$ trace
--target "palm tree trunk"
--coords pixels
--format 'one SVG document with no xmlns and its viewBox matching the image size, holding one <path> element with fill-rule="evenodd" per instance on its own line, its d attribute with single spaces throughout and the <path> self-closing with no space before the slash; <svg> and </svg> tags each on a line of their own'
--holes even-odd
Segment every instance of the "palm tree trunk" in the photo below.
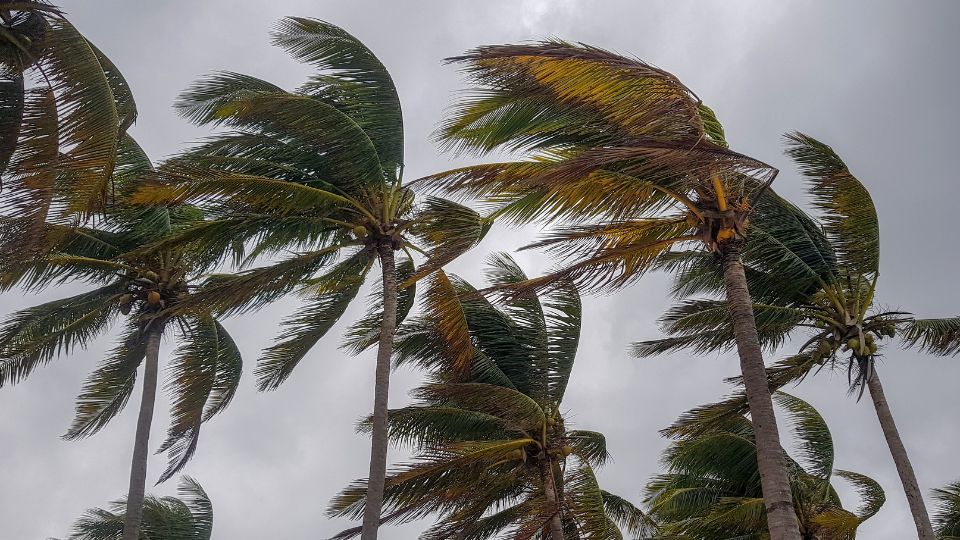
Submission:
<svg viewBox="0 0 960 540">
<path fill-rule="evenodd" d="M 385 484 L 388 443 L 388 430 L 387 423 L 390 368 L 397 314 L 397 288 L 394 252 L 391 245 L 387 243 L 379 246 L 379 256 L 383 273 L 383 314 L 378 347 L 376 370 L 371 452 L 366 503 L 364 510 L 361 540 L 376 540 L 380 519 Z"/>
<path fill-rule="evenodd" d="M 138 540 L 142 518 L 149 447 L 149 439 L 156 399 L 160 343 L 164 326 L 154 319 L 153 327 L 147 332 L 146 341 L 143 387 L 132 460 L 123 531 L 121 540 Z"/>
<path fill-rule="evenodd" d="M 875 369 L 867 382 L 870 393 L 881 427 L 901 480 L 920 540 L 935 540 L 935 536 L 915 473 L 884 394 L 883 388 L 876 371 Z"/>
<path fill-rule="evenodd" d="M 555 477 L 553 473 L 553 467 L 550 460 L 544 460 L 540 462 L 541 478 L 544 488 L 546 500 L 550 503 L 556 505 L 556 511 L 550 519 L 549 524 L 551 540 L 563 540 L 563 529 Z"/>
<path fill-rule="evenodd" d="M 741 242 L 731 242 L 722 245 L 721 252 L 728 307 L 732 322 L 748 404 L 756 438 L 758 467 L 771 540 L 800 540 L 799 525 L 792 501 L 791 491 L 785 465 L 784 452 L 781 446 L 770 392 L 746 279 L 740 254 Z"/>
</svg>

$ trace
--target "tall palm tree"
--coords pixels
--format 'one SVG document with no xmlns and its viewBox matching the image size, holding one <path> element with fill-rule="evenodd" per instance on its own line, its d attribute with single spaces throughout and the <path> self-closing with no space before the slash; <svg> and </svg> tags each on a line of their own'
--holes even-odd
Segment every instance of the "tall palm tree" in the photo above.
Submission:
<svg viewBox="0 0 960 540">
<path fill-rule="evenodd" d="M 937 537 L 941 540 L 955 540 L 960 539 L 960 482 L 955 482 L 933 490 L 933 496 L 939 503 L 937 511 L 934 517 L 934 521 L 936 528 Z"/>
<path fill-rule="evenodd" d="M 213 527 L 213 509 L 210 499 L 199 483 L 185 475 L 178 486 L 178 497 L 147 497 L 144 502 L 143 524 L 137 540 L 210 540 Z M 125 499 L 112 503 L 110 509 L 95 508 L 90 510 L 73 525 L 69 540 L 121 540 L 127 508 Z"/>
<path fill-rule="evenodd" d="M 747 233 L 750 210 L 777 172 L 769 165 L 729 149 L 716 115 L 673 75 L 642 62 L 585 45 L 548 41 L 536 44 L 481 47 L 452 60 L 463 64 L 478 87 L 473 97 L 464 101 L 439 133 L 451 148 L 483 153 L 496 149 L 525 151 L 530 159 L 462 168 L 428 177 L 425 182 L 437 188 L 496 204 L 494 215 L 516 222 L 566 221 L 533 246 L 544 247 L 564 261 L 564 267 L 524 285 L 528 288 L 546 288 L 560 279 L 572 279 L 583 291 L 612 290 L 635 282 L 661 254 L 676 246 L 697 245 L 712 253 L 722 266 L 729 308 L 736 328 L 738 350 L 759 444 L 758 456 L 772 539 L 799 539 L 798 524 L 793 513 L 789 485 L 740 254 Z"/>
<path fill-rule="evenodd" d="M 902 483 L 921 540 L 935 538 L 916 477 L 886 399 L 876 367 L 884 342 L 900 334 L 904 345 L 943 356 L 960 352 L 960 318 L 916 319 L 908 312 L 883 309 L 875 299 L 879 273 L 879 229 L 876 211 L 868 191 L 830 147 L 806 135 L 794 133 L 787 136 L 787 153 L 797 162 L 808 183 L 810 195 L 819 212 L 823 227 L 795 208 L 771 194 L 764 206 L 755 212 L 755 233 L 744 255 L 756 301 L 753 307 L 763 343 L 775 349 L 793 334 L 803 333 L 804 340 L 798 352 L 768 369 L 769 385 L 774 389 L 802 379 L 826 366 L 845 365 L 851 391 L 861 394 L 868 389 Z M 669 311 L 662 320 L 670 338 L 639 343 L 635 350 L 641 357 L 688 347 L 703 352 L 720 350 L 734 343 L 734 331 L 722 300 L 698 299 L 684 302 Z M 722 292 L 722 281 L 696 256 L 680 255 L 670 262 L 683 268 L 676 290 L 682 295 Z M 725 411 L 729 413 L 745 406 L 743 395 L 727 400 Z"/>
<path fill-rule="evenodd" d="M 755 455 L 757 451 L 752 423 L 744 415 L 730 415 L 701 429 L 677 435 L 663 454 L 663 463 L 668 472 L 656 476 L 647 486 L 648 513 L 660 526 L 659 538 L 688 538 L 700 540 L 755 539 L 765 538 L 766 525 Z M 804 540 L 833 540 L 854 539 L 859 526 L 879 511 L 885 501 L 884 491 L 875 481 L 859 473 L 834 469 L 834 446 L 830 432 L 821 415 L 805 401 L 778 391 L 773 397 L 785 412 L 797 435 L 801 457 L 800 462 L 787 458 L 795 508 Z M 844 509 L 837 493 L 831 484 L 834 474 L 852 483 L 862 500 L 855 513 Z M 697 422 L 698 415 L 683 418 L 677 423 Z"/>
<path fill-rule="evenodd" d="M 171 364 L 168 388 L 172 391 L 172 422 L 160 451 L 169 451 L 170 462 L 160 481 L 168 479 L 185 465 L 196 450 L 201 424 L 225 408 L 234 396 L 241 372 L 241 356 L 231 337 L 209 310 L 195 309 L 185 313 L 174 311 L 192 295 L 192 282 L 209 269 L 213 261 L 203 261 L 181 250 L 161 247 L 164 238 L 204 220 L 202 213 L 194 207 L 137 207 L 126 203 L 141 181 L 152 173 L 151 162 L 131 137 L 125 137 L 113 177 L 119 196 L 106 213 L 86 225 L 66 225 L 48 221 L 38 223 L 36 249 L 29 256 L 0 258 L 0 291 L 19 285 L 33 292 L 68 282 L 90 284 L 93 288 L 85 292 L 14 312 L 0 326 L 0 386 L 21 382 L 36 368 L 86 345 L 107 331 L 119 317 L 127 320 L 119 343 L 87 380 L 78 399 L 75 418 L 64 438 L 76 439 L 95 434 L 123 409 L 135 386 L 138 367 L 144 362 L 143 388 L 133 452 L 123 540 L 136 540 L 142 512 L 150 434 L 156 397 L 161 339 L 164 333 L 178 329 L 181 343 Z M 46 197 L 46 188 L 25 186 L 13 193 L 23 202 Z"/>
<path fill-rule="evenodd" d="M 622 538 L 623 531 L 635 535 L 652 531 L 652 523 L 630 503 L 599 488 L 593 469 L 608 459 L 604 436 L 596 432 L 569 429 L 560 408 L 577 352 L 581 323 L 580 298 L 572 284 L 564 282 L 550 295 L 528 294 L 496 306 L 465 281 L 439 271 L 425 296 L 423 315 L 405 323 L 398 332 L 398 361 L 428 368 L 431 381 L 414 391 L 416 403 L 390 412 L 390 437 L 415 448 L 415 459 L 388 476 L 385 501 L 389 511 L 383 522 L 402 522 L 438 513 L 438 522 L 423 534 L 422 539 L 481 539 L 499 537 L 508 532 L 510 538 Z M 331 504 L 329 514 L 359 518 L 366 502 L 366 482 L 362 479 L 343 491 Z M 514 284 L 528 279 L 511 257 L 502 253 L 493 257 L 487 274 L 493 285 Z M 348 538 L 358 534 L 360 528 L 344 531 L 337 538 Z"/>
<path fill-rule="evenodd" d="M 3 218 L 0 251 L 28 252 L 39 240 L 38 232 L 47 216 L 62 221 L 83 219 L 102 209 L 108 197 L 111 176 L 117 162 L 118 150 L 126 130 L 136 119 L 136 106 L 128 85 L 115 65 L 68 21 L 57 8 L 44 1 L 23 0 L 0 3 L 0 188 L 7 192 L 0 199 L 0 214 Z M 13 199 L 8 194 L 22 186 L 47 189 L 47 197 L 28 201 Z M 65 184 L 70 189 L 56 189 Z"/>
<path fill-rule="evenodd" d="M 255 309 L 297 288 L 310 304 L 284 322 L 284 332 L 262 356 L 256 371 L 261 390 L 276 389 L 345 311 L 377 261 L 383 271 L 379 305 L 352 330 L 364 336 L 366 345 L 378 344 L 367 514 L 364 519 L 364 540 L 376 539 L 387 454 L 387 401 L 394 328 L 413 304 L 414 283 L 478 243 L 490 224 L 467 207 L 436 197 L 416 202 L 413 191 L 403 183 L 403 126 L 399 99 L 391 76 L 377 57 L 358 40 L 339 27 L 314 19 L 284 18 L 272 32 L 273 42 L 318 71 L 292 93 L 255 77 L 228 72 L 218 73 L 198 82 L 180 96 L 177 106 L 181 114 L 201 125 L 224 126 L 233 130 L 218 134 L 164 166 L 166 181 L 140 193 L 136 200 L 151 205 L 196 200 L 219 214 L 217 219 L 170 240 L 213 258 L 229 250 L 248 266 L 268 255 L 297 253 L 229 279 L 214 277 L 192 302 L 224 313 Z M 414 269 L 414 253 L 427 257 L 419 269 Z M 248 254 L 244 248 L 248 241 L 257 244 Z"/>
</svg>

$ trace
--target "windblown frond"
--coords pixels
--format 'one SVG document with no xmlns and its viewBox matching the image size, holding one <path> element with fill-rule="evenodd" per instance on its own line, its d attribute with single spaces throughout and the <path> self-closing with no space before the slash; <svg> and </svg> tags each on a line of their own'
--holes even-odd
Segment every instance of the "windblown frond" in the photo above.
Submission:
<svg viewBox="0 0 960 540">
<path fill-rule="evenodd" d="M 875 207 L 868 191 L 851 173 L 840 157 L 827 145 L 807 135 L 797 132 L 786 134 L 787 149 L 786 153 L 797 162 L 802 174 L 808 178 L 814 203 L 821 212 L 825 230 L 836 251 L 838 260 L 843 267 L 860 274 L 875 274 L 879 267 L 879 226 Z"/>
</svg>

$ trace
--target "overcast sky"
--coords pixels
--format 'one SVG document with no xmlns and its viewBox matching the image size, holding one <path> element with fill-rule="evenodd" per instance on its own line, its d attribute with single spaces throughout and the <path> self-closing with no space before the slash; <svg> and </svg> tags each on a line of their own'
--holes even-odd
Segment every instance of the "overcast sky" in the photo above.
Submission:
<svg viewBox="0 0 960 540">
<path fill-rule="evenodd" d="M 924 316 L 953 316 L 959 312 L 956 291 L 956 145 L 960 3 L 952 1 L 905 2 L 717 1 L 713 2 L 532 0 L 498 1 L 198 1 L 62 0 L 71 20 L 119 66 L 134 90 L 141 116 L 131 132 L 157 161 L 207 133 L 176 117 L 170 106 L 180 90 L 210 70 L 226 69 L 255 75 L 292 90 L 309 72 L 268 43 L 268 29 L 285 14 L 321 18 L 343 26 L 373 49 L 393 75 L 402 100 L 406 130 L 406 173 L 410 179 L 464 162 L 439 153 L 429 136 L 464 83 L 454 68 L 439 61 L 472 47 L 555 36 L 635 55 L 675 73 L 717 112 L 735 149 L 781 167 L 777 190 L 802 204 L 800 179 L 781 152 L 780 134 L 796 128 L 832 144 L 873 195 L 881 220 L 882 248 L 879 302 Z M 197 455 L 185 470 L 208 490 L 215 507 L 214 539 L 279 538 L 295 540 L 325 538 L 349 524 L 321 516 L 328 501 L 342 486 L 367 473 L 369 439 L 354 432 L 355 422 L 372 408 L 373 356 L 349 357 L 337 349 L 338 331 L 361 313 L 361 301 L 277 392 L 257 394 L 249 368 L 239 394 L 227 412 L 205 425 Z M 734 355 L 633 360 L 626 352 L 629 342 L 658 336 L 656 317 L 670 304 L 663 291 L 667 277 L 653 276 L 615 296 L 586 299 L 583 338 L 564 407 L 577 426 L 604 432 L 615 460 L 599 473 L 604 488 L 640 504 L 643 485 L 658 468 L 658 455 L 667 443 L 657 433 L 687 408 L 719 398 L 728 390 L 720 380 L 738 372 Z M 115 333 L 36 372 L 26 383 L 0 390 L 0 430 L 4 463 L 0 486 L 0 538 L 14 540 L 64 536 L 84 509 L 125 495 L 139 390 L 125 411 L 98 435 L 80 442 L 61 441 L 84 378 L 113 344 Z M 959 478 L 960 358 L 934 358 L 888 348 L 882 367 L 886 391 L 924 492 Z M 845 378 L 823 373 L 794 391 L 823 412 L 833 431 L 839 467 L 873 476 L 887 491 L 887 505 L 861 528 L 861 538 L 892 540 L 916 535 L 901 487 L 868 398 L 858 403 L 845 395 Z M 254 315 L 227 321 L 251 368 L 276 331 L 277 320 L 296 309 L 296 300 L 285 300 Z M 499 227 L 452 271 L 477 281 L 479 262 L 488 252 L 514 249 L 536 234 L 533 229 L 517 233 Z M 69 292 L 63 289 L 27 297 L 12 293 L 0 297 L 0 315 Z M 392 378 L 391 406 L 401 406 L 421 374 L 401 369 Z M 381 539 L 415 539 L 424 522 L 382 530 Z M 516 257 L 532 275 L 546 268 L 545 259 L 524 252 Z M 168 421 L 165 400 L 154 424 L 153 447 L 160 443 Z M 150 462 L 149 478 L 155 480 L 164 467 L 164 455 Z M 174 493 L 175 480 L 154 489 L 154 493 Z M 849 507 L 856 505 L 845 485 L 841 490 Z M 164 341 L 162 362 L 175 345 Z"/>
</svg>

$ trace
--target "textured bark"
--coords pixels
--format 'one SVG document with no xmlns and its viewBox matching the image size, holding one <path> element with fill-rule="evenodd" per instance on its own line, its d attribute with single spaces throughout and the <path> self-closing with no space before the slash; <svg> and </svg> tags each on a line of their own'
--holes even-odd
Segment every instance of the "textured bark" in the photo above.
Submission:
<svg viewBox="0 0 960 540">
<path fill-rule="evenodd" d="M 364 510 L 361 540 L 376 540 L 378 531 L 385 484 L 388 443 L 387 417 L 390 370 L 397 316 L 397 288 L 394 252 L 390 243 L 378 247 L 383 274 L 383 315 L 378 347 L 376 370 L 371 452 L 366 503 Z"/>
<path fill-rule="evenodd" d="M 160 343 L 162 334 L 162 324 L 155 324 L 155 328 L 149 330 L 146 337 L 145 366 L 143 380 L 143 388 L 132 460 L 123 531 L 121 540 L 138 540 L 142 518 L 149 447 L 149 439 L 156 399 Z"/>
<path fill-rule="evenodd" d="M 559 502 L 555 478 L 553 472 L 552 463 L 548 460 L 543 460 L 540 466 L 541 472 L 541 476 L 547 501 L 557 505 L 557 510 L 551 518 L 549 522 L 549 527 L 551 536 L 551 540 L 563 540 L 563 534 L 562 519 L 559 510 Z"/>
<path fill-rule="evenodd" d="M 884 435 L 904 489 L 920 540 L 935 540 L 935 536 L 915 473 L 885 397 L 881 381 L 874 369 L 872 375 L 867 384 Z"/>
<path fill-rule="evenodd" d="M 721 249 L 727 301 L 733 327 L 749 409 L 754 429 L 757 449 L 757 458 L 768 525 L 771 540 L 801 540 L 799 525 L 792 501 L 791 491 L 785 465 L 784 451 L 781 446 L 753 311 L 740 254 L 740 242 L 732 242 L 723 245 Z"/>
</svg>

